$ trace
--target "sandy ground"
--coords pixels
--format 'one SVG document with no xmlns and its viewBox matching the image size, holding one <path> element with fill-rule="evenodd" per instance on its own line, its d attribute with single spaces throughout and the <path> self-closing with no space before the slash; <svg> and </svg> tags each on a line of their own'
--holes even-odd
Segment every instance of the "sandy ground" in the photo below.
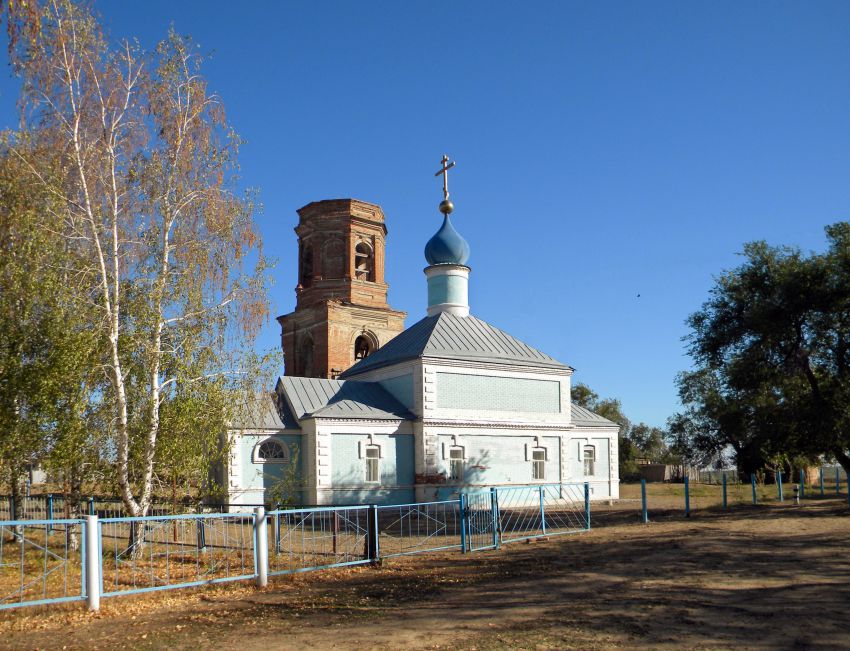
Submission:
<svg viewBox="0 0 850 651">
<path fill-rule="evenodd" d="M 78 605 L 64 610 L 5 612 L 0 618 L 0 649 L 105 649 L 120 648 L 250 650 L 259 649 L 459 649 L 482 651 L 493 649 L 598 649 L 619 648 L 696 649 L 850 649 L 850 515 L 845 502 L 828 500 L 805 506 L 762 506 L 725 513 L 700 512 L 688 520 L 678 516 L 644 525 L 628 524 L 603 527 L 587 533 L 472 554 L 446 553 L 391 559 L 378 568 L 341 569 L 273 579 L 268 589 L 259 591 L 242 584 L 105 600 L 100 614 L 87 614 Z"/>
</svg>

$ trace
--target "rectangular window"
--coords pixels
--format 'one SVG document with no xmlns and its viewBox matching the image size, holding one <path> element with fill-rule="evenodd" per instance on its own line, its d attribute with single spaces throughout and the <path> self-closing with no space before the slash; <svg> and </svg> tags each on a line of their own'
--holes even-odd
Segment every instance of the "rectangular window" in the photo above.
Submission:
<svg viewBox="0 0 850 651">
<path fill-rule="evenodd" d="M 462 447 L 454 447 L 449 450 L 450 472 L 450 479 L 454 481 L 463 481 L 464 477 L 464 451 Z"/>
<path fill-rule="evenodd" d="M 375 483 L 380 483 L 380 470 L 379 466 L 380 452 L 379 446 L 375 445 L 370 445 L 365 447 L 366 473 L 366 482 Z"/>
<path fill-rule="evenodd" d="M 532 478 L 536 480 L 541 480 L 545 479 L 545 472 L 546 450 L 541 448 L 532 450 Z"/>
<path fill-rule="evenodd" d="M 584 476 L 595 476 L 595 448 L 591 446 L 586 446 L 583 453 L 584 465 Z"/>
</svg>

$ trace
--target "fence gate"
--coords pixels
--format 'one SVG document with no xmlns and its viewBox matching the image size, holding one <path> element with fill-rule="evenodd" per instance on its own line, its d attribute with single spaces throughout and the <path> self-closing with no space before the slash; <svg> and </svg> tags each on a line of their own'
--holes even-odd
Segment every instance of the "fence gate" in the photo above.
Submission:
<svg viewBox="0 0 850 651">
<path fill-rule="evenodd" d="M 496 548 L 497 542 L 495 527 L 497 506 L 494 492 L 467 493 L 465 497 L 467 534 L 465 539 L 468 551 L 475 551 Z"/>
</svg>

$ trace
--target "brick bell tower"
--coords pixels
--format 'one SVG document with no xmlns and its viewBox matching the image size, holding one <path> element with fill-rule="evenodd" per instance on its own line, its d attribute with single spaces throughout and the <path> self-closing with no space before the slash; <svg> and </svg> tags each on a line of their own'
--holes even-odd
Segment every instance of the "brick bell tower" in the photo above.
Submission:
<svg viewBox="0 0 850 651">
<path fill-rule="evenodd" d="M 403 330 L 406 313 L 394 310 L 387 303 L 388 286 L 384 279 L 386 229 L 383 212 L 378 205 L 354 199 L 337 199 L 312 202 L 298 210 L 299 223 L 295 230 L 298 237 L 298 283 L 296 287 L 297 304 L 294 312 L 278 317 L 285 360 L 285 374 L 290 376 L 334 378 L 360 359 L 369 355 Z"/>
</svg>

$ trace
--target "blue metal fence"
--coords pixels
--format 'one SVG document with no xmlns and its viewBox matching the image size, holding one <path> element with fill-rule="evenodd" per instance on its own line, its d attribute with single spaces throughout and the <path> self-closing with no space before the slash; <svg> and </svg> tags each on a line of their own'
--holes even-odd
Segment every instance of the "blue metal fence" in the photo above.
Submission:
<svg viewBox="0 0 850 651">
<path fill-rule="evenodd" d="M 86 598 L 85 573 L 86 554 L 85 543 L 85 521 L 76 519 L 53 519 L 55 520 L 0 521 L 0 609 L 82 600 Z"/>
<path fill-rule="evenodd" d="M 364 506 L 330 507 L 270 511 L 266 514 L 269 540 L 269 575 L 277 575 L 340 566 L 369 563 L 374 555 L 369 546 L 370 517 L 374 521 L 374 507 Z"/>
<path fill-rule="evenodd" d="M 448 549 L 461 549 L 462 529 L 461 499 L 436 502 L 418 503 L 376 507 L 380 557 L 384 558 L 389 557 L 429 552 Z"/>
<path fill-rule="evenodd" d="M 462 496 L 465 508 L 464 517 L 466 550 L 471 551 L 479 551 L 496 548 L 498 544 L 498 528 L 497 524 L 498 516 L 497 494 L 494 488 L 489 491 L 470 493 Z"/>
<path fill-rule="evenodd" d="M 85 519 L 43 518 L 0 522 L 0 609 L 86 599 L 90 609 L 98 609 L 100 598 L 251 578 L 263 586 L 271 575 L 377 562 L 382 558 L 452 549 L 463 552 L 497 548 L 501 544 L 534 537 L 576 532 L 590 527 L 586 485 L 558 484 L 499 488 L 459 495 L 459 499 L 387 506 L 366 505 L 277 510 L 266 513 L 260 507 L 252 513 L 167 515 L 140 517 L 102 517 L 110 512 L 92 500 Z M 50 517 L 57 512 L 56 500 L 44 499 L 26 512 L 33 515 L 39 507 Z"/>
<path fill-rule="evenodd" d="M 548 484 L 544 485 L 495 487 L 500 543 L 504 544 L 546 536 L 574 533 L 590 528 L 589 511 L 587 507 L 588 484 Z"/>
<path fill-rule="evenodd" d="M 255 515 L 251 513 L 133 517 L 99 519 L 101 554 L 101 593 L 104 597 L 252 578 L 257 575 L 254 538 Z"/>
</svg>

